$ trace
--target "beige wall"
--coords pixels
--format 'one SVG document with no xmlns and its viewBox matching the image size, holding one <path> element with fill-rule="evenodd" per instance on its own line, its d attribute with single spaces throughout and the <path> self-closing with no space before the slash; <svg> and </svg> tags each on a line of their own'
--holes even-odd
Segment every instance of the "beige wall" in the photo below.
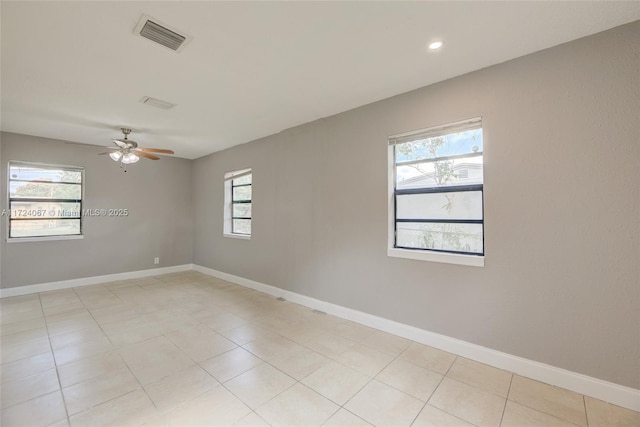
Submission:
<svg viewBox="0 0 640 427">
<path fill-rule="evenodd" d="M 4 238 L 0 241 L 1 261 L 1 283 L 3 288 L 162 267 L 192 263 L 193 243 L 191 189 L 191 160 L 164 158 L 156 162 L 142 160 L 129 168 L 126 173 L 107 157 L 96 155 L 104 150 L 98 147 L 66 143 L 62 141 L 9 133 L 0 133 L 0 149 L 2 160 L 0 172 L 0 194 L 3 209 L 7 203 L 6 186 L 8 160 L 19 160 L 86 167 L 83 208 L 113 208 L 130 209 L 128 217 L 84 217 L 83 222 L 83 240 L 7 243 Z M 153 265 L 153 257 L 160 257 L 160 265 Z M 1 228 L 5 234 L 5 222 Z"/>
<path fill-rule="evenodd" d="M 194 263 L 209 267 L 530 359 L 640 389 L 640 230 L 639 194 L 640 182 L 640 92 L 639 73 L 640 22 L 625 26 L 291 129 L 275 135 L 202 158 L 194 164 Z M 391 258 L 386 256 L 387 220 L 387 135 L 483 116 L 485 147 L 485 191 L 486 267 L 478 268 Z M 254 220 L 251 241 L 222 238 L 224 172 L 249 167 L 254 171 Z"/>
</svg>

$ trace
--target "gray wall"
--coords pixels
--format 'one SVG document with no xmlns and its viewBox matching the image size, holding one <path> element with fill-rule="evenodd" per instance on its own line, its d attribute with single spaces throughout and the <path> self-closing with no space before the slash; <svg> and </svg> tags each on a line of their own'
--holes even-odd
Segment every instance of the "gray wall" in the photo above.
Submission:
<svg viewBox="0 0 640 427">
<path fill-rule="evenodd" d="M 62 141 L 3 132 L 0 136 L 1 165 L 0 176 L 0 198 L 4 209 L 7 204 L 6 186 L 8 160 L 19 160 L 86 167 L 84 208 L 129 208 L 129 217 L 85 217 L 83 221 L 84 240 L 8 243 L 3 238 L 0 243 L 2 287 L 10 287 L 185 264 L 192 263 L 193 229 L 191 191 L 191 175 L 192 161 L 182 159 L 166 158 L 153 162 L 142 159 L 138 164 L 129 167 L 126 173 L 107 157 L 96 155 L 105 150 L 98 147 L 66 143 Z M 160 257 L 160 265 L 153 265 L 153 257 Z M 5 223 L 0 229 L 5 233 Z"/>
<path fill-rule="evenodd" d="M 628 25 L 298 127 L 281 133 L 196 160 L 194 166 L 194 263 L 209 267 L 530 359 L 640 389 L 639 361 L 640 357 L 640 218 L 638 189 L 640 185 L 640 95 L 639 70 L 640 22 Z M 387 257 L 387 135 L 470 118 L 483 116 L 485 149 L 486 267 L 480 268 L 407 260 Z M 251 241 L 223 238 L 223 173 L 246 167 L 254 168 L 254 229 Z"/>
</svg>

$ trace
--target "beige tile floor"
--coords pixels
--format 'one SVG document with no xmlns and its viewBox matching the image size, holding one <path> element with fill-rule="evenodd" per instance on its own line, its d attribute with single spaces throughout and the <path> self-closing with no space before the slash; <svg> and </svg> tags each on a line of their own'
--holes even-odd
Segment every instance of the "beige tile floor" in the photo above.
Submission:
<svg viewBox="0 0 640 427">
<path fill-rule="evenodd" d="M 370 328 L 322 313 L 192 271 L 10 298 L 0 299 L 1 389 L 0 423 L 3 427 L 47 425 L 62 426 L 207 425 L 450 426 L 640 426 L 640 414 L 598 400 L 532 380 Z"/>
</svg>

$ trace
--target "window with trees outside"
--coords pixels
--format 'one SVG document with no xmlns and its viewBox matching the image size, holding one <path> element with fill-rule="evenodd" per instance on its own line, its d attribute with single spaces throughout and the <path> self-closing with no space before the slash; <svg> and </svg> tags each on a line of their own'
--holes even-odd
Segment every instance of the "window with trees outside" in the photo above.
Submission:
<svg viewBox="0 0 640 427">
<path fill-rule="evenodd" d="M 252 216 L 252 174 L 251 169 L 245 169 L 225 174 L 225 196 L 224 235 L 231 237 L 249 238 L 251 236 Z"/>
<path fill-rule="evenodd" d="M 432 128 L 393 136 L 389 138 L 390 171 L 389 246 L 389 255 L 403 257 L 469 265 L 482 266 L 484 262 L 483 165 L 483 140 L 481 119 L 477 118 Z"/>
<path fill-rule="evenodd" d="M 8 184 L 9 203 L 8 222 L 8 238 L 16 240 L 30 238 L 49 238 L 75 236 L 82 236 L 82 223 L 81 219 L 84 169 L 80 167 L 75 167 L 10 161 L 8 167 L 9 171 Z"/>
</svg>

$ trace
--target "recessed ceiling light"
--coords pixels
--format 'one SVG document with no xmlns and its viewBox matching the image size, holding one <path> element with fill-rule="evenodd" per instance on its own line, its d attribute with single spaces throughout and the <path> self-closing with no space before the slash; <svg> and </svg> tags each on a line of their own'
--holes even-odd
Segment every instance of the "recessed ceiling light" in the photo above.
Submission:
<svg viewBox="0 0 640 427">
<path fill-rule="evenodd" d="M 436 50 L 440 49 L 443 45 L 443 41 L 439 40 L 438 40 L 431 42 L 428 46 L 430 50 Z"/>
</svg>

